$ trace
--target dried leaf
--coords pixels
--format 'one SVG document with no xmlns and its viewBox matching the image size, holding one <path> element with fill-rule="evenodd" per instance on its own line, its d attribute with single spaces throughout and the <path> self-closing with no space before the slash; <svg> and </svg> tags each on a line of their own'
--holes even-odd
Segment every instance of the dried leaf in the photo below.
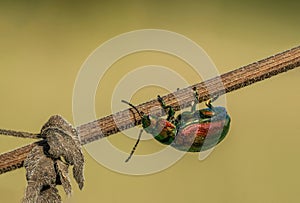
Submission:
<svg viewBox="0 0 300 203">
<path fill-rule="evenodd" d="M 52 116 L 49 120 L 43 127 L 41 131 L 41 135 L 47 142 L 50 148 L 48 152 L 52 156 L 57 159 L 63 157 L 68 164 L 74 165 L 73 170 L 73 176 L 78 184 L 80 189 L 82 189 L 84 184 L 83 170 L 84 166 L 84 158 L 83 154 L 81 150 L 81 146 L 77 132 L 75 128 L 61 117 L 59 116 Z"/>
<path fill-rule="evenodd" d="M 56 162 L 56 166 L 59 177 L 59 182 L 56 183 L 63 185 L 64 190 L 68 196 L 71 195 L 72 189 L 71 191 L 71 186 L 70 179 L 68 173 L 68 164 L 67 164 L 60 160 L 57 160 Z"/>
<path fill-rule="evenodd" d="M 26 178 L 28 182 L 28 185 L 26 189 L 25 196 L 23 202 L 36 202 L 36 200 L 40 194 L 40 192 L 44 186 L 49 185 L 47 186 L 55 187 L 56 183 L 56 174 L 54 166 L 53 160 L 45 155 L 44 152 L 43 146 L 37 146 L 32 149 L 32 150 L 28 156 L 24 163 L 24 166 L 26 170 Z"/>
<path fill-rule="evenodd" d="M 39 203 L 61 203 L 61 198 L 59 194 L 57 189 L 54 187 L 48 187 L 50 188 L 45 188 L 45 189 L 41 191 L 41 193 L 36 202 Z"/>
<path fill-rule="evenodd" d="M 73 165 L 73 175 L 81 190 L 82 189 L 84 181 L 83 173 L 84 159 L 81 149 L 81 145 L 79 139 L 76 129 L 61 117 L 56 115 L 51 117 L 48 121 L 42 128 L 40 135 L 45 141 L 32 149 L 24 163 L 26 171 L 26 176 L 28 183 L 23 201 L 23 203 L 39 203 L 46 202 L 57 203 L 61 202 L 61 198 L 55 185 L 62 185 L 67 195 L 71 195 L 71 186 L 68 171 L 69 165 Z"/>
</svg>

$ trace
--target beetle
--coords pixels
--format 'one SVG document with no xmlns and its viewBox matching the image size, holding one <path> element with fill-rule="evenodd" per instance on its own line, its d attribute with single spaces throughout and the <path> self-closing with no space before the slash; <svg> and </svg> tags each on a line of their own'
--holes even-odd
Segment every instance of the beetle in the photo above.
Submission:
<svg viewBox="0 0 300 203">
<path fill-rule="evenodd" d="M 207 108 L 196 110 L 196 107 L 199 102 L 199 95 L 195 87 L 193 88 L 194 94 L 194 99 L 190 111 L 184 111 L 175 118 L 175 110 L 170 106 L 165 104 L 164 100 L 158 94 L 157 99 L 163 109 L 166 111 L 167 117 L 166 119 L 152 115 L 146 114 L 141 111 L 141 112 L 132 104 L 123 100 L 121 101 L 135 109 L 141 118 L 142 128 L 144 129 L 140 131 L 138 139 L 129 156 L 125 162 L 128 162 L 132 156 L 140 140 L 143 130 L 150 134 L 159 142 L 166 145 L 170 145 L 180 151 L 198 152 L 207 150 L 215 146 L 223 140 L 229 131 L 231 119 L 225 108 L 220 106 L 214 107 L 212 104 L 218 97 L 208 100 L 205 104 Z"/>
</svg>

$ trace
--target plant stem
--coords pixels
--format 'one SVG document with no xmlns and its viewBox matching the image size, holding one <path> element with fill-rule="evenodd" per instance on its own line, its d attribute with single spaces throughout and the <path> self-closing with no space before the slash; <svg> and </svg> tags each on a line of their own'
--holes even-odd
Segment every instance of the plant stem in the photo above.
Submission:
<svg viewBox="0 0 300 203">
<path fill-rule="evenodd" d="M 194 87 L 196 87 L 200 96 L 199 101 L 200 103 L 216 96 L 219 96 L 255 83 L 300 66 L 300 46 L 294 48 L 239 68 L 208 80 L 166 95 L 162 97 L 166 103 L 166 105 L 171 105 L 176 110 L 190 106 L 194 99 L 193 94 L 190 90 Z M 134 111 L 130 111 L 130 108 L 119 112 L 76 127 L 81 138 L 81 144 L 83 145 L 108 136 L 140 124 L 140 116 Z M 34 146 L 38 144 L 43 144 L 39 141 L 31 144 L 0 155 L 0 174 L 19 168 L 23 166 L 23 162 L 27 155 Z M 136 106 L 139 110 L 149 114 L 149 109 L 155 108 L 158 110 L 153 113 L 159 116 L 163 115 L 158 101 L 155 99 Z"/>
</svg>

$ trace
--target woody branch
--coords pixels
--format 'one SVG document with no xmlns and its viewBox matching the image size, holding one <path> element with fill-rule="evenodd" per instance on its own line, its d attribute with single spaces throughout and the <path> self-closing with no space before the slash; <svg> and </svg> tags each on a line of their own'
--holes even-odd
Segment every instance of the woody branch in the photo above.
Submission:
<svg viewBox="0 0 300 203">
<path fill-rule="evenodd" d="M 227 93 L 250 85 L 300 66 L 300 46 L 294 48 L 277 54 L 261 60 L 239 68 L 203 82 L 194 85 L 169 94 L 162 97 L 167 105 L 171 105 L 176 110 L 190 106 L 192 101 L 194 100 L 190 89 L 196 87 L 200 96 L 199 98 L 199 102 L 203 102 L 213 97 L 222 95 Z M 81 138 L 81 144 L 83 145 L 108 136 L 140 124 L 140 119 L 139 115 L 133 113 L 128 109 L 79 126 L 77 128 L 79 134 Z M 0 155 L 0 174 L 22 167 L 24 160 L 29 152 L 36 144 L 44 144 L 40 141 L 31 144 Z M 137 106 L 138 109 L 147 113 L 149 109 L 155 108 L 158 110 L 153 113 L 161 116 L 162 114 L 159 103 L 155 100 L 152 100 Z"/>
</svg>

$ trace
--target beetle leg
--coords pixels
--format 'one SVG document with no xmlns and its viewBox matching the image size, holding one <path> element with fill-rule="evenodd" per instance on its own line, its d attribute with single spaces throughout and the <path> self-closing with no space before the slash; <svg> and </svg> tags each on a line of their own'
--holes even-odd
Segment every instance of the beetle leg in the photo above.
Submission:
<svg viewBox="0 0 300 203">
<path fill-rule="evenodd" d="M 196 87 L 193 87 L 194 100 L 192 104 L 191 111 L 191 112 L 195 112 L 196 111 L 196 107 L 199 102 L 199 95 L 197 90 Z"/>
<path fill-rule="evenodd" d="M 167 106 L 163 100 L 160 96 L 159 94 L 157 97 L 157 99 L 161 106 L 166 112 L 167 110 L 167 116 L 168 114 L 167 118 L 167 122 L 168 121 L 172 122 L 174 119 L 175 112 L 173 108 L 169 105 Z"/>
<path fill-rule="evenodd" d="M 211 103 L 211 99 L 209 99 L 209 100 L 205 102 L 205 104 L 208 108 L 212 109 L 213 107 Z"/>
<path fill-rule="evenodd" d="M 213 109 L 214 108 L 212 104 L 211 103 L 218 99 L 219 96 L 216 96 L 212 98 L 207 101 L 206 102 L 205 104 L 208 108 Z"/>
</svg>

